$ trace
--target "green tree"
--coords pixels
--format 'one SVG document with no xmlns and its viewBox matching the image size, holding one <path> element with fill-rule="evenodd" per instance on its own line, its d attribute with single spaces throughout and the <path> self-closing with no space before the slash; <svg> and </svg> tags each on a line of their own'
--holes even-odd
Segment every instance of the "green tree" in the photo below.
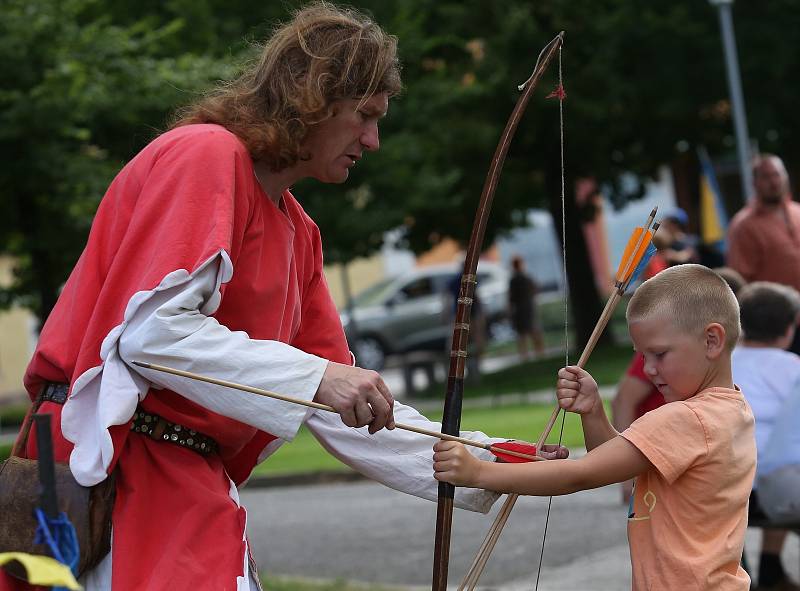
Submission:
<svg viewBox="0 0 800 591">
<path fill-rule="evenodd" d="M 53 306 L 59 289 L 82 249 L 97 203 L 119 167 L 163 126 L 165 112 L 216 77 L 229 74 L 228 66 L 213 58 L 190 54 L 162 55 L 160 48 L 181 31 L 181 21 L 175 20 L 155 28 L 140 22 L 118 27 L 103 16 L 91 16 L 96 4 L 90 0 L 15 0 L 5 2 L 0 29 L 0 76 L 9 83 L 0 91 L 0 153 L 4 165 L 0 169 L 0 250 L 16 260 L 15 283 L 0 293 L 3 303 L 19 302 L 31 308 L 43 322 Z"/>
<path fill-rule="evenodd" d="M 511 0 L 504 2 L 407 0 L 394 6 L 385 25 L 398 35 L 405 68 L 406 93 L 392 108 L 391 130 L 385 143 L 394 153 L 382 172 L 390 200 L 401 189 L 406 208 L 405 240 L 414 251 L 423 251 L 447 235 L 466 243 L 477 201 L 494 147 L 517 95 L 515 87 L 527 78 L 539 49 L 560 30 L 566 31 L 563 65 L 567 99 L 565 103 L 567 263 L 578 341 L 584 342 L 599 314 L 599 305 L 580 228 L 580 219 L 589 212 L 576 211 L 572 194 L 577 178 L 594 176 L 617 205 L 642 195 L 643 186 L 663 164 L 681 163 L 695 146 L 703 144 L 717 157 L 733 158 L 732 125 L 716 9 L 704 2 L 678 3 L 661 0 L 576 0 L 541 3 Z M 783 78 L 797 68 L 798 55 L 785 49 L 800 39 L 800 17 L 792 0 L 779 0 L 767 6 L 740 1 L 734 7 L 751 135 L 760 139 L 761 146 L 785 154 L 790 167 L 798 158 L 798 119 L 792 106 L 798 91 Z M 555 83 L 553 66 L 528 108 L 511 147 L 487 231 L 487 241 L 525 218 L 520 213 L 531 206 L 547 206 L 560 229 L 560 164 L 557 104 L 543 98 Z"/>
<path fill-rule="evenodd" d="M 635 197 L 659 165 L 686 159 L 686 149 L 702 143 L 717 157 L 733 156 L 732 129 L 717 17 L 714 8 L 705 2 L 674 3 L 663 0 L 560 0 L 553 2 L 456 0 L 361 0 L 353 3 L 374 13 L 376 20 L 398 36 L 406 90 L 392 105 L 382 129 L 382 149 L 359 163 L 347 185 L 331 187 L 305 182 L 296 188 L 297 195 L 322 228 L 328 261 L 346 262 L 380 247 L 386 229 L 401 227 L 404 244 L 420 253 L 447 236 L 466 243 L 487 169 L 501 131 L 518 95 L 516 86 L 528 78 L 540 48 L 560 30 L 567 31 L 564 53 L 567 217 L 567 256 L 578 334 L 584 339 L 600 311 L 580 230 L 582 212 L 574 211 L 572 192 L 576 178 L 594 176 L 618 204 Z M 43 319 L 82 246 L 96 203 L 118 168 L 161 128 L 173 106 L 194 100 L 196 90 L 233 73 L 234 65 L 248 54 L 247 41 L 264 39 L 273 23 L 303 2 L 253 3 L 242 0 L 122 0 L 109 4 L 91 0 L 6 0 L 0 30 L 0 73 L 6 82 L 0 92 L 0 149 L 4 160 L 0 173 L 0 251 L 16 256 L 18 281 L 1 298 L 28 303 Z M 768 3 L 735 2 L 734 13 L 751 134 L 763 147 L 785 155 L 790 168 L 800 165 L 800 120 L 794 109 L 798 92 L 785 76 L 797 69 L 798 53 L 787 50 L 800 42 L 800 17 L 793 0 L 774 0 Z M 486 243 L 524 220 L 523 212 L 534 205 L 548 207 L 561 227 L 558 103 L 543 97 L 557 83 L 554 63 L 526 112 L 511 147 L 487 229 Z M 630 186 L 620 182 L 624 172 L 641 181 Z"/>
</svg>

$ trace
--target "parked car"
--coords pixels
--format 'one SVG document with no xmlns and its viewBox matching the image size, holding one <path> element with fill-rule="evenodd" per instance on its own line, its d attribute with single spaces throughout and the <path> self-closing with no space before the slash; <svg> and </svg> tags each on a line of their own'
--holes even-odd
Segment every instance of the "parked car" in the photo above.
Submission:
<svg viewBox="0 0 800 591">
<path fill-rule="evenodd" d="M 452 325 L 455 305 L 448 285 L 461 271 L 461 267 L 454 264 L 420 267 L 400 276 L 383 280 L 355 296 L 350 310 L 341 312 L 340 316 L 358 366 L 378 370 L 383 368 L 389 355 L 421 350 L 444 351 L 453 331 Z M 507 294 L 509 274 L 503 267 L 494 263 L 480 261 L 477 274 L 477 292 L 487 317 L 489 327 L 505 321 L 507 314 Z M 454 308 L 445 309 L 446 305 Z"/>
</svg>

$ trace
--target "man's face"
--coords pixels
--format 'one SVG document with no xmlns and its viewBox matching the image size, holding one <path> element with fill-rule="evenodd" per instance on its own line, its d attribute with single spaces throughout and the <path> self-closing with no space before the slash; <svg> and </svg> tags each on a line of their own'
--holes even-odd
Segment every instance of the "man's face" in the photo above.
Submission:
<svg viewBox="0 0 800 591">
<path fill-rule="evenodd" d="M 709 364 L 706 357 L 706 343 L 702 335 L 687 334 L 676 327 L 669 314 L 656 312 L 652 316 L 629 323 L 629 331 L 636 350 L 642 353 L 645 361 L 644 372 L 657 388 L 667 402 L 687 399 L 702 389 L 709 375 Z"/>
<path fill-rule="evenodd" d="M 781 165 L 771 158 L 765 158 L 756 168 L 754 172 L 754 186 L 757 200 L 761 203 L 767 205 L 775 205 L 781 202 L 784 198 L 788 190 L 788 181 L 785 171 Z"/>
<path fill-rule="evenodd" d="M 365 151 L 376 151 L 379 147 L 379 139 L 378 124 L 380 119 L 385 116 L 388 110 L 388 94 L 382 93 L 373 96 L 359 107 L 359 99 L 344 99 L 335 101 L 331 106 L 332 116 L 313 128 L 303 142 L 302 151 L 310 157 L 303 165 L 307 175 L 325 183 L 342 183 L 348 178 L 350 169 L 359 161 Z"/>
</svg>

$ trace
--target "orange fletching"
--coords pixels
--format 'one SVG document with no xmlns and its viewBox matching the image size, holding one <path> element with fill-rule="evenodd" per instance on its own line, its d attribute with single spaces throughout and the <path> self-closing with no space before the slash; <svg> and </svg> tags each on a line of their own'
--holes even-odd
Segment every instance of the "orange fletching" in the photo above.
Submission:
<svg viewBox="0 0 800 591">
<path fill-rule="evenodd" d="M 653 232 L 649 229 L 642 238 L 643 227 L 637 227 L 633 231 L 624 251 L 623 255 L 615 277 L 615 281 L 620 284 L 627 280 L 631 275 L 644 255 L 652 239 Z"/>
</svg>

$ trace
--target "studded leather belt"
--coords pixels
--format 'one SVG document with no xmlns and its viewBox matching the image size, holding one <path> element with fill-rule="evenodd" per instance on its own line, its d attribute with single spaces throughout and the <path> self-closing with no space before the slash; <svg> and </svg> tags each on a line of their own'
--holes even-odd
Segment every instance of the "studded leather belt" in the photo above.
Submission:
<svg viewBox="0 0 800 591">
<path fill-rule="evenodd" d="M 218 443 L 209 436 L 176 423 L 169 422 L 157 414 L 149 413 L 137 407 L 131 426 L 132 431 L 146 435 L 156 440 L 172 443 L 192 450 L 203 455 L 210 455 L 218 450 Z"/>
<path fill-rule="evenodd" d="M 62 405 L 64 404 L 68 396 L 69 384 L 64 383 L 46 382 L 40 393 L 40 399 L 42 402 L 47 401 Z"/>
<path fill-rule="evenodd" d="M 158 415 L 146 412 L 140 408 L 136 409 L 131 426 L 131 430 L 149 436 L 154 439 L 171 443 L 185 447 L 203 455 L 208 455 L 218 450 L 218 443 L 209 436 L 178 424 L 167 421 Z M 40 392 L 39 402 L 47 401 L 63 405 L 68 397 L 69 387 L 67 383 L 46 382 Z"/>
</svg>

